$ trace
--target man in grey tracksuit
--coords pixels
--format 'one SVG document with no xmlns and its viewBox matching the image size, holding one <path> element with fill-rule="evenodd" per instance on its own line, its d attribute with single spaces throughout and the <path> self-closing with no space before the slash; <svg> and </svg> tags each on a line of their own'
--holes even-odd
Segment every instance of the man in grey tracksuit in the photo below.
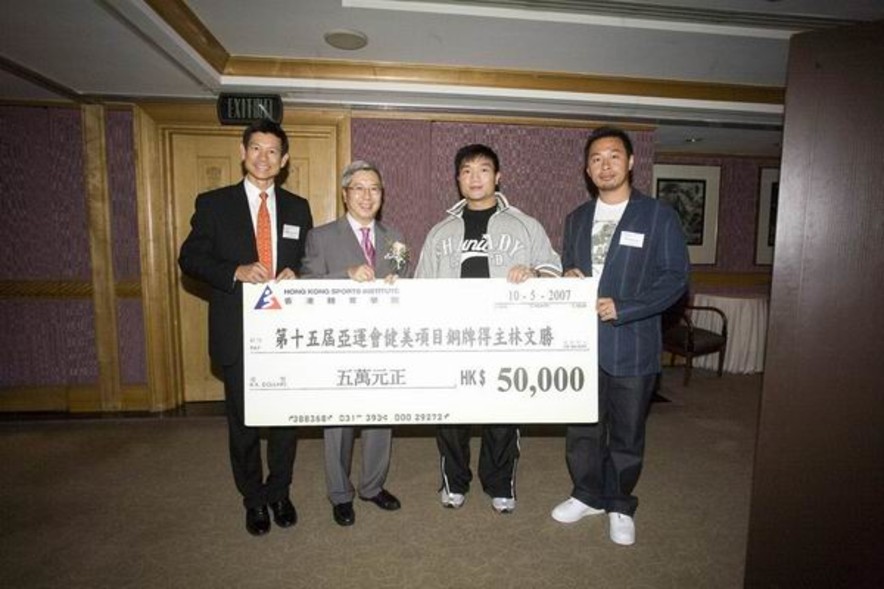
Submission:
<svg viewBox="0 0 884 589">
<path fill-rule="evenodd" d="M 546 233 L 538 221 L 510 205 L 506 197 L 497 190 L 500 175 L 498 157 L 490 147 L 476 144 L 460 149 L 455 158 L 455 174 L 462 199 L 447 211 L 447 217 L 431 229 L 424 243 L 414 278 L 505 278 L 514 284 L 539 276 L 560 277 L 562 270 L 560 257 L 553 249 Z M 515 509 L 515 475 L 519 452 L 519 431 L 516 425 L 487 425 L 483 427 L 478 473 L 484 490 L 492 499 L 492 506 L 498 513 L 509 513 Z M 463 505 L 472 477 L 470 469 L 470 424 L 442 425 L 437 431 L 437 445 L 440 451 L 442 480 L 441 501 L 445 507 L 457 508 Z"/>
</svg>

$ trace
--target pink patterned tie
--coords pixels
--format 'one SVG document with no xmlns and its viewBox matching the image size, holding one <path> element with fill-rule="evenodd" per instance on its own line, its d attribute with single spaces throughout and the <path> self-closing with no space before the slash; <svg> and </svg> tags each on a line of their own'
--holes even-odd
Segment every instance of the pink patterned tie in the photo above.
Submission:
<svg viewBox="0 0 884 589">
<path fill-rule="evenodd" d="M 362 236 L 361 244 L 367 264 L 373 267 L 375 259 L 375 250 L 370 237 L 370 228 L 364 227 L 360 229 Z"/>
</svg>

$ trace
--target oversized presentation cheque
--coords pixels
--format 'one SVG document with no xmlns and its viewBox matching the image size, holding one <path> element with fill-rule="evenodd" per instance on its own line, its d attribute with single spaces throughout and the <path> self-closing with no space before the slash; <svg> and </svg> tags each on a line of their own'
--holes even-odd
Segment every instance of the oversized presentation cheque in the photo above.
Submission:
<svg viewBox="0 0 884 589">
<path fill-rule="evenodd" d="M 253 426 L 313 426 L 467 423 L 584 423 L 597 421 L 597 350 L 596 281 L 590 278 L 532 279 L 517 285 L 501 279 L 401 279 L 392 284 L 333 280 L 295 280 L 243 286 L 246 424 Z"/>
</svg>

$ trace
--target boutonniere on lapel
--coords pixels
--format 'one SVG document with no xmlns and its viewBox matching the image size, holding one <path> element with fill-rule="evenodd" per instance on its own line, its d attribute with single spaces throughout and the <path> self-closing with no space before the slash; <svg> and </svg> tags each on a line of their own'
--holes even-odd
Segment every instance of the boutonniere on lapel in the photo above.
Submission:
<svg viewBox="0 0 884 589">
<path fill-rule="evenodd" d="M 410 256 L 410 250 L 407 245 L 399 241 L 388 242 L 387 250 L 383 258 L 388 261 L 393 272 L 399 275 L 408 264 Z"/>
</svg>

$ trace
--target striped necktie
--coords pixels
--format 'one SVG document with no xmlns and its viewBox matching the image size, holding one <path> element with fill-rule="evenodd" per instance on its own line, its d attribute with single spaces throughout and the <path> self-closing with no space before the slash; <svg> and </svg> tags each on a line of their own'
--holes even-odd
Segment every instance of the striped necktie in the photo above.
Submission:
<svg viewBox="0 0 884 589">
<path fill-rule="evenodd" d="M 362 234 L 362 238 L 361 243 L 366 261 L 370 266 L 374 267 L 375 257 L 375 250 L 370 237 L 370 228 L 362 227 L 360 230 Z"/>
</svg>

